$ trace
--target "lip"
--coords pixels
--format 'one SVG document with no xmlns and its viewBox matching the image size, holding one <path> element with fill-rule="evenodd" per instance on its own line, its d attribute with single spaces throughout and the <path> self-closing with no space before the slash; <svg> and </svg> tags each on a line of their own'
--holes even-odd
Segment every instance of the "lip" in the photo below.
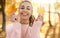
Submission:
<svg viewBox="0 0 60 38">
<path fill-rule="evenodd" d="M 21 15 L 23 16 L 27 16 L 29 14 L 25 13 L 22 12 Z"/>
</svg>

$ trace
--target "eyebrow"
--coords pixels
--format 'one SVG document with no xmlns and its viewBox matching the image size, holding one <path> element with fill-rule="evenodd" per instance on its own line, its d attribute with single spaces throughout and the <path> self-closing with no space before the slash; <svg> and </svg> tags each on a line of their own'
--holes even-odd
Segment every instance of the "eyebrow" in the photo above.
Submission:
<svg viewBox="0 0 60 38">
<path fill-rule="evenodd" d="M 23 4 L 21 7 L 25 7 Z M 31 6 L 26 6 L 29 8 Z"/>
<path fill-rule="evenodd" d="M 24 5 L 20 6 L 23 7 L 24 7 Z"/>
<path fill-rule="evenodd" d="M 31 6 L 26 6 L 29 7 Z"/>
</svg>

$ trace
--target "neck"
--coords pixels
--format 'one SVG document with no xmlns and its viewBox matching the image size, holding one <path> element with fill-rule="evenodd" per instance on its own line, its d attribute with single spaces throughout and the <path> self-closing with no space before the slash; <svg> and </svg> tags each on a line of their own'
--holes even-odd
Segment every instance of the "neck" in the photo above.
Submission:
<svg viewBox="0 0 60 38">
<path fill-rule="evenodd" d="M 19 23 L 24 24 L 29 24 L 29 20 L 25 20 L 23 19 L 19 21 L 21 22 Z"/>
</svg>

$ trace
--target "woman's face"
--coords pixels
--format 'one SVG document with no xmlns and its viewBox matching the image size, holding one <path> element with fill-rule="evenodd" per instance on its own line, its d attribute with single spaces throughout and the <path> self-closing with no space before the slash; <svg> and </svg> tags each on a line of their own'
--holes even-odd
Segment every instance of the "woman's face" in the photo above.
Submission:
<svg viewBox="0 0 60 38">
<path fill-rule="evenodd" d="M 27 2 L 23 2 L 20 6 L 19 10 L 20 18 L 21 19 L 29 19 L 32 13 L 32 7 L 31 3 Z"/>
</svg>

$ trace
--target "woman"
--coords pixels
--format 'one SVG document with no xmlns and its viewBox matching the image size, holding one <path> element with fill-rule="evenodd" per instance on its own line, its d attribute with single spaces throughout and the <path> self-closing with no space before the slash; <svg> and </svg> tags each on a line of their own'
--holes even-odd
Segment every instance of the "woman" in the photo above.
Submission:
<svg viewBox="0 0 60 38">
<path fill-rule="evenodd" d="M 22 1 L 19 7 L 19 12 L 20 22 L 14 21 L 14 23 L 7 26 L 6 29 L 6 34 L 7 32 L 6 38 L 40 38 L 39 32 L 40 34 L 40 28 L 42 24 L 42 16 L 37 16 L 39 17 L 35 20 L 33 20 L 32 15 L 33 9 L 31 8 L 33 8 L 30 2 L 28 1 Z M 32 27 L 29 26 L 32 25 Z M 12 19 L 14 19 L 13 17 Z M 31 20 L 32 20 L 32 21 L 31 22 Z"/>
</svg>

